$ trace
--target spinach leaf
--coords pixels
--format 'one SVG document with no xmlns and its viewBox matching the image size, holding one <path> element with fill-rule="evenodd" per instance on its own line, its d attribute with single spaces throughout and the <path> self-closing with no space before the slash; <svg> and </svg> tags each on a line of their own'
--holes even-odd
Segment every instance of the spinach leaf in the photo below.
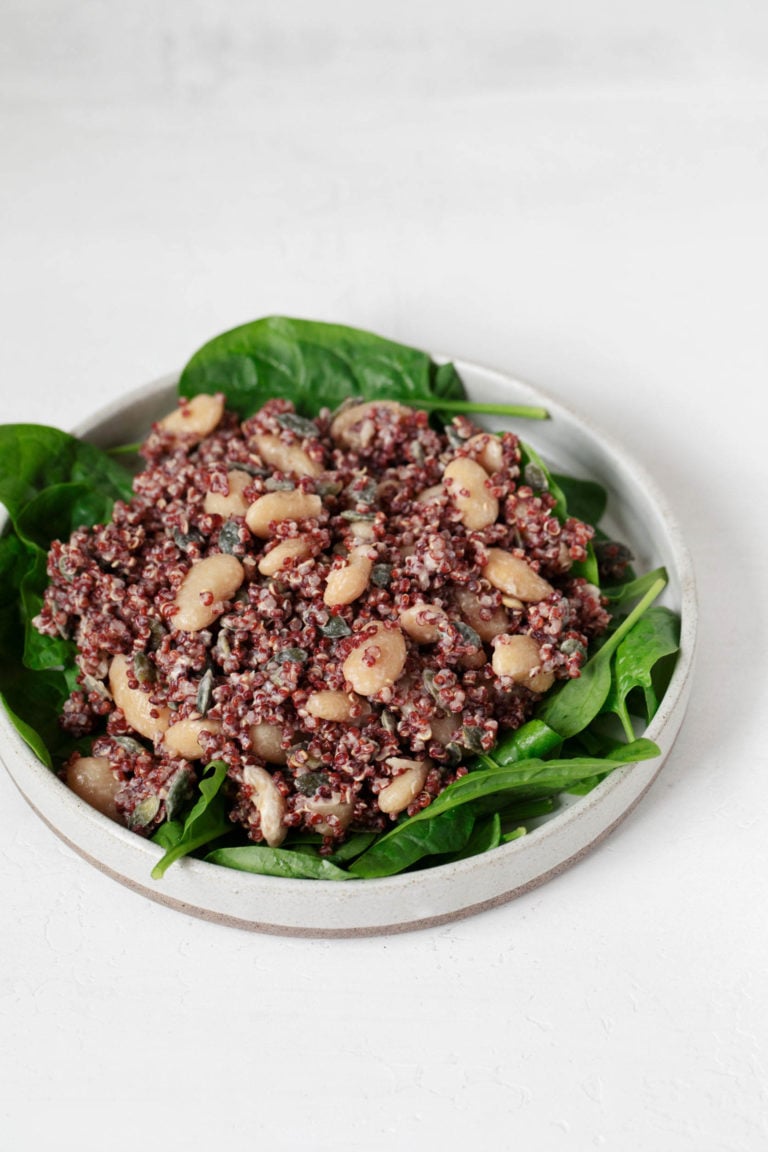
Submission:
<svg viewBox="0 0 768 1152">
<path fill-rule="evenodd" d="M 429 815 L 430 809 L 425 809 L 425 815 L 419 814 L 420 818 L 413 817 L 396 826 L 392 831 L 382 836 L 350 866 L 349 871 L 356 876 L 363 878 L 383 877 L 397 874 L 425 857 L 460 851 L 467 843 L 474 825 L 474 815 L 469 807 L 457 807 L 449 812 L 441 811 L 433 817 Z"/>
<path fill-rule="evenodd" d="M 199 785 L 200 796 L 181 826 L 177 821 L 163 826 L 155 835 L 156 840 L 167 850 L 152 870 L 151 875 L 153 879 L 160 879 L 173 862 L 232 831 L 232 824 L 228 816 L 228 805 L 222 788 L 227 776 L 227 765 L 222 761 L 213 761 L 207 767 Z"/>
<path fill-rule="evenodd" d="M 594 481 L 576 478 L 553 472 L 552 477 L 565 501 L 569 515 L 593 526 L 597 526 L 605 513 L 607 502 L 607 492 L 602 485 Z"/>
<path fill-rule="evenodd" d="M 38 535 L 37 543 L 46 548 L 55 536 L 46 530 L 44 516 L 50 514 L 52 503 L 58 504 L 60 497 L 50 494 L 46 498 L 48 506 L 25 518 L 22 525 L 17 522 L 25 507 L 43 492 L 72 484 L 72 490 L 63 493 L 55 513 L 57 520 L 80 501 L 85 503 L 85 517 L 79 522 L 89 524 L 98 522 L 103 511 L 108 516 L 115 498 L 130 499 L 132 492 L 131 474 L 97 447 L 59 430 L 41 424 L 0 425 L 0 501 L 7 508 L 11 521 L 22 537 L 31 532 Z M 100 514 L 91 520 L 95 510 Z M 92 498 L 97 504 L 88 503 Z"/>
<path fill-rule="evenodd" d="M 667 608 L 658 606 L 650 609 L 637 621 L 616 650 L 613 681 L 604 708 L 618 716 L 629 739 L 633 739 L 634 733 L 627 706 L 627 698 L 636 687 L 643 691 L 647 720 L 651 719 L 659 707 L 652 676 L 654 669 L 661 660 L 676 653 L 679 649 L 680 627 L 679 617 Z"/>
<path fill-rule="evenodd" d="M 426 353 L 351 327 L 282 317 L 267 317 L 241 326 L 215 337 L 194 354 L 181 374 L 179 393 L 189 397 L 201 392 L 224 392 L 228 405 L 245 418 L 275 395 L 292 399 L 298 412 L 314 417 L 323 406 L 334 408 L 351 395 L 368 399 L 395 399 L 408 403 L 426 399 L 465 399 L 465 391 L 453 366 L 438 366 Z"/>
<path fill-rule="evenodd" d="M 537 717 L 565 739 L 575 735 L 587 727 L 600 712 L 608 697 L 612 682 L 612 657 L 621 642 L 663 589 L 665 581 L 659 577 L 651 586 L 640 602 L 583 667 L 580 676 L 565 683 L 562 688 L 547 697 L 538 710 Z"/>
<path fill-rule="evenodd" d="M 504 766 L 523 759 L 544 757 L 562 744 L 562 736 L 539 718 L 532 718 L 519 728 L 505 734 L 487 758 L 499 766 Z"/>
<path fill-rule="evenodd" d="M 659 580 L 663 580 L 666 585 L 668 578 L 666 568 L 660 567 L 639 577 L 633 578 L 624 582 L 603 587 L 601 590 L 603 594 L 609 601 L 609 606 L 615 613 L 619 608 L 619 606 L 636 600 L 645 595 L 648 590 Z"/>
<path fill-rule="evenodd" d="M 67 538 L 75 527 L 108 520 L 116 498 L 130 499 L 132 491 L 131 475 L 101 450 L 59 430 L 39 425 L 0 425 L 0 500 L 8 511 L 9 523 L 0 542 L 0 688 L 11 720 L 41 760 L 50 767 L 54 756 L 66 756 L 77 743 L 65 736 L 58 724 L 59 713 L 75 681 L 74 645 L 64 639 L 40 636 L 30 623 L 40 609 L 47 580 L 46 553 L 53 538 Z"/>
<path fill-rule="evenodd" d="M 484 853 L 498 847 L 502 840 L 501 817 L 497 811 L 476 820 L 471 833 L 464 847 L 457 852 L 446 857 L 441 863 L 450 863 Z"/>
<path fill-rule="evenodd" d="M 538 759 L 523 760 L 503 768 L 496 765 L 470 773 L 454 781 L 425 809 L 400 823 L 378 840 L 350 866 L 350 872 L 366 878 L 395 874 L 427 855 L 461 850 L 468 841 L 474 821 L 473 804 L 493 795 L 505 803 L 510 796 L 531 797 L 554 795 L 567 789 L 571 784 L 617 767 L 659 755 L 659 748 L 652 742 L 642 738 L 617 750 L 604 759 L 582 757 L 544 762 Z"/>
<path fill-rule="evenodd" d="M 352 878 L 349 873 L 322 856 L 281 848 L 271 848 L 259 845 L 244 846 L 215 849 L 204 858 L 207 862 L 249 873 L 295 879 L 309 879 L 335 881 L 344 881 Z"/>
</svg>

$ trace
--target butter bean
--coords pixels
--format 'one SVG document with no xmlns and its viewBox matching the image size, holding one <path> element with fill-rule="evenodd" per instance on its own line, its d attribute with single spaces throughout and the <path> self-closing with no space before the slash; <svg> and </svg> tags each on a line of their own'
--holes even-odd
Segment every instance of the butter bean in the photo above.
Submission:
<svg viewBox="0 0 768 1152">
<path fill-rule="evenodd" d="M 172 724 L 167 730 L 164 737 L 165 748 L 172 753 L 190 760 L 200 759 L 206 754 L 198 739 L 202 733 L 218 733 L 221 729 L 221 723 L 213 719 L 184 719 Z"/>
<path fill-rule="evenodd" d="M 257 813 L 261 834 L 270 847 L 279 847 L 287 833 L 287 828 L 283 822 L 286 809 L 284 797 L 267 770 L 258 766 L 248 765 L 243 768 L 243 778 L 246 785 L 252 790 L 251 798 Z"/>
<path fill-rule="evenodd" d="M 187 632 L 196 632 L 208 627 L 224 612 L 226 604 L 240 587 L 245 577 L 244 568 L 237 558 L 228 554 L 217 554 L 195 562 L 187 573 L 177 591 L 175 599 L 176 611 L 171 620 L 176 629 Z"/>
<path fill-rule="evenodd" d="M 448 619 L 442 608 L 420 602 L 400 612 L 399 622 L 402 629 L 414 640 L 420 644 L 427 644 L 436 642 L 440 637 L 441 630 L 446 626 Z"/>
<path fill-rule="evenodd" d="M 356 693 L 363 696 L 371 696 L 395 683 L 402 673 L 406 662 L 406 647 L 403 635 L 399 627 L 389 629 L 382 623 L 377 623 L 373 633 L 366 636 L 349 654 L 343 664 L 343 672 L 345 679 Z"/>
<path fill-rule="evenodd" d="M 483 467 L 477 462 L 466 457 L 459 457 L 447 465 L 442 476 L 449 495 L 456 505 L 462 524 L 471 531 L 477 531 L 492 525 L 497 520 L 499 512 L 499 501 L 488 488 L 488 475 Z"/>
<path fill-rule="evenodd" d="M 296 810 L 323 817 L 320 821 L 312 823 L 312 829 L 322 835 L 332 835 L 346 828 L 351 821 L 355 807 L 352 802 L 343 800 L 340 793 L 334 792 L 330 798 L 308 797 L 297 798 Z M 329 823 L 329 818 L 334 818 L 333 823 Z"/>
<path fill-rule="evenodd" d="M 342 447 L 358 450 L 368 445 L 373 439 L 376 433 L 375 411 L 382 409 L 387 409 L 396 414 L 406 414 L 408 409 L 395 401 L 379 400 L 346 406 L 340 411 L 331 424 L 330 433 L 333 440 Z"/>
<path fill-rule="evenodd" d="M 536 692 L 545 692 L 553 685 L 554 677 L 551 672 L 541 670 L 541 653 L 538 643 L 530 636 L 523 634 L 499 635 L 495 640 L 491 667 L 497 676 L 511 678 L 514 682 L 525 686 Z"/>
<path fill-rule="evenodd" d="M 206 513 L 211 514 L 217 514 L 225 518 L 245 515 L 250 505 L 243 495 L 244 490 L 251 482 L 252 478 L 246 471 L 234 469 L 228 472 L 227 476 L 229 491 L 225 494 L 210 491 L 206 493 L 203 506 Z"/>
<path fill-rule="evenodd" d="M 318 495 L 306 493 L 299 490 L 269 492 L 263 495 L 250 505 L 245 517 L 247 526 L 254 535 L 267 540 L 272 534 L 270 526 L 273 522 L 293 520 L 298 522 L 319 516 L 322 510 L 322 500 Z"/>
<path fill-rule="evenodd" d="M 254 443 L 261 458 L 265 463 L 281 472 L 312 476 L 319 475 L 322 471 L 322 466 L 312 459 L 305 450 L 297 444 L 286 444 L 279 436 L 271 434 L 259 434 L 254 437 Z"/>
<path fill-rule="evenodd" d="M 490 475 L 500 470 L 503 466 L 504 461 L 501 440 L 496 436 L 489 433 L 480 433 L 470 438 L 467 442 L 467 447 L 476 449 L 475 458 L 485 471 Z"/>
<path fill-rule="evenodd" d="M 337 690 L 317 690 L 309 695 L 306 704 L 307 711 L 311 716 L 321 719 L 338 722 L 352 722 L 370 713 L 371 709 L 367 702 L 359 697 L 354 693 L 347 693 Z"/>
<path fill-rule="evenodd" d="M 380 810 L 388 814 L 395 815 L 405 810 L 424 788 L 428 772 L 430 762 L 391 757 L 386 762 L 398 773 L 388 785 L 382 789 L 377 798 Z"/>
<path fill-rule="evenodd" d="M 509 627 L 509 616 L 505 609 L 499 606 L 489 609 L 483 607 L 477 594 L 461 586 L 456 586 L 455 595 L 460 612 L 466 621 L 478 634 L 483 641 L 489 643 L 495 636 L 507 631 Z"/>
<path fill-rule="evenodd" d="M 311 554 L 311 545 L 307 537 L 298 537 L 282 541 L 261 557 L 258 566 L 259 572 L 265 576 L 273 576 L 292 560 L 302 561 Z"/>
<path fill-rule="evenodd" d="M 219 393 L 211 395 L 201 393 L 189 399 L 185 399 L 182 404 L 158 422 L 161 428 L 191 445 L 197 443 L 213 432 L 220 422 L 224 411 L 224 395 Z"/>
<path fill-rule="evenodd" d="M 505 594 L 516 598 L 524 602 L 537 602 L 549 596 L 553 590 L 552 586 L 532 569 L 526 561 L 499 548 L 490 548 L 488 552 L 488 560 L 482 571 L 489 583 Z"/>
<path fill-rule="evenodd" d="M 109 759 L 104 757 L 87 757 L 81 756 L 67 766 L 65 777 L 66 785 L 83 800 L 104 815 L 115 821 L 119 819 L 116 803 L 116 796 L 120 783 L 111 768 Z"/>
<path fill-rule="evenodd" d="M 122 712 L 127 722 L 133 730 L 151 741 L 166 731 L 170 722 L 170 710 L 166 707 L 160 707 L 152 703 L 148 694 L 140 688 L 132 688 L 127 677 L 132 663 L 126 655 L 115 655 L 111 662 L 108 676 L 110 689 L 114 702 Z"/>
<path fill-rule="evenodd" d="M 362 544 L 351 551 L 344 566 L 340 568 L 332 568 L 328 574 L 324 594 L 324 603 L 330 607 L 349 604 L 360 597 L 366 590 L 369 584 L 373 561 L 370 549 Z"/>
<path fill-rule="evenodd" d="M 282 747 L 283 735 L 283 729 L 280 725 L 269 723 L 253 724 L 249 730 L 253 751 L 257 755 L 269 763 L 284 765 L 287 761 L 287 751 Z"/>
</svg>

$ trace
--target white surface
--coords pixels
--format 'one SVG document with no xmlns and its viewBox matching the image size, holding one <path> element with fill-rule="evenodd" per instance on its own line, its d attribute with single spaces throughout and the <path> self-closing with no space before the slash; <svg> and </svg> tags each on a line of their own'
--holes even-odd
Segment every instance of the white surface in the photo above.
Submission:
<svg viewBox="0 0 768 1152">
<path fill-rule="evenodd" d="M 0 1131 L 8 1148 L 94 1149 L 150 1148 L 257 1142 L 273 1150 L 502 1147 L 757 1152 L 768 1142 L 766 864 L 765 639 L 765 459 L 758 401 L 766 380 L 765 270 L 768 265 L 768 17 L 759 3 L 555 3 L 406 5 L 194 3 L 9 3 L 0 10 L 0 418 L 72 425 L 121 391 L 178 366 L 198 344 L 224 327 L 271 311 L 344 321 L 521 374 L 593 416 L 652 470 L 675 507 L 698 564 L 702 653 L 688 718 L 662 776 L 630 820 L 576 868 L 511 905 L 454 925 L 384 940 L 295 941 L 218 928 L 152 904 L 100 875 L 54 839 L 0 774 Z"/>
</svg>

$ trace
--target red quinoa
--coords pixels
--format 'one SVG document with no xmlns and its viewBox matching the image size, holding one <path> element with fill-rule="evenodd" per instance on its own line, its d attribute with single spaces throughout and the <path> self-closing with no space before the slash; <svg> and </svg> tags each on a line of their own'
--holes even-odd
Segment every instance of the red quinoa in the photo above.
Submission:
<svg viewBox="0 0 768 1152">
<path fill-rule="evenodd" d="M 393 817 L 379 809 L 377 798 L 401 769 L 390 758 L 428 763 L 424 787 L 406 810 L 417 812 L 466 769 L 461 764 L 476 751 L 492 749 L 501 731 L 522 725 L 541 697 L 525 684 L 493 672 L 491 640 L 482 641 L 476 630 L 506 611 L 505 633 L 529 635 L 540 648 L 540 671 L 560 680 L 578 675 L 590 639 L 605 628 L 608 618 L 597 590 L 570 570 L 586 556 L 593 529 L 575 519 L 557 520 L 553 497 L 522 482 L 520 443 L 509 431 L 500 437 L 502 465 L 486 482 L 499 504 L 499 519 L 484 530 L 468 531 L 441 475 L 456 457 L 478 458 L 479 446 L 467 442 L 481 430 L 462 416 L 443 434 L 430 427 L 426 413 L 396 406 L 364 406 L 350 436 L 331 435 L 332 415 L 326 409 L 311 423 L 296 417 L 288 400 L 272 400 L 244 423 L 227 411 L 212 434 L 195 444 L 180 440 L 158 423 L 142 449 L 147 467 L 136 477 L 131 503 L 116 502 L 111 524 L 76 531 L 67 543 L 54 542 L 47 561 L 50 581 L 36 626 L 42 633 L 75 639 L 80 683 L 65 706 L 60 722 L 73 737 L 93 736 L 93 755 L 107 757 L 118 782 L 117 809 L 128 826 L 148 835 L 167 815 L 169 795 L 190 794 L 202 763 L 222 758 L 228 766 L 232 818 L 257 842 L 263 835 L 247 768 L 267 768 L 282 798 L 285 827 L 320 830 L 328 848 L 351 829 L 384 830 Z M 365 699 L 351 698 L 349 719 L 323 719 L 308 711 L 307 701 L 320 690 L 350 693 L 343 662 L 365 639 L 368 625 L 383 622 L 400 632 L 399 614 L 419 602 L 441 610 L 437 639 L 421 644 L 403 629 L 407 656 L 400 676 Z M 133 658 L 131 685 L 147 695 L 158 716 L 167 707 L 172 720 L 216 721 L 199 739 L 205 755 L 193 763 L 170 750 L 161 731 L 151 741 L 133 730 L 109 693 L 109 664 L 118 653 Z M 223 553 L 240 560 L 244 581 L 209 628 L 184 632 L 174 625 L 177 590 L 195 562 Z M 269 492 L 297 491 L 322 497 L 322 512 L 315 519 L 274 521 L 267 541 L 253 535 L 242 514 L 226 518 L 205 508 L 206 494 L 229 494 L 227 473 L 235 468 L 251 476 L 243 494 L 247 507 Z M 491 547 L 525 560 L 553 589 L 545 599 L 532 603 L 505 596 L 481 574 Z M 325 604 L 327 576 L 360 542 L 369 547 L 372 564 L 366 590 L 349 604 Z M 255 438 L 267 435 L 307 454 L 308 474 L 277 470 L 260 457 Z M 262 575 L 258 565 L 276 546 L 298 537 L 307 543 L 306 555 L 290 559 L 275 575 Z M 276 726 L 280 747 L 268 760 L 259 754 L 257 726 Z M 474 595 L 474 626 L 459 610 L 457 592 Z M 377 664 L 377 648 L 370 648 L 363 663 Z"/>
</svg>

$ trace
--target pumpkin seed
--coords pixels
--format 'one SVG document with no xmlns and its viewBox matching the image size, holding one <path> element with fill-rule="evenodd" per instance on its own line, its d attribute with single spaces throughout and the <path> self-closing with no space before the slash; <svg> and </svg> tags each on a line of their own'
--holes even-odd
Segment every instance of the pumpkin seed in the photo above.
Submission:
<svg viewBox="0 0 768 1152">
<path fill-rule="evenodd" d="M 530 460 L 525 466 L 523 473 L 524 483 L 534 491 L 538 492 L 547 491 L 549 486 L 545 473 L 539 465 Z"/>
<path fill-rule="evenodd" d="M 214 677 L 212 668 L 208 668 L 202 677 L 199 685 L 196 697 L 196 710 L 203 718 L 207 713 L 211 705 L 213 697 L 213 683 Z"/>
<path fill-rule="evenodd" d="M 373 566 L 371 570 L 371 579 L 372 583 L 381 588 L 387 587 L 391 583 L 392 573 L 392 565 L 384 563 L 378 563 Z"/>
<path fill-rule="evenodd" d="M 319 436 L 319 431 L 316 424 L 311 420 L 303 417 L 296 413 L 280 413 L 276 418 L 280 426 L 297 434 L 305 438 L 313 438 Z"/>
<path fill-rule="evenodd" d="M 82 684 L 88 693 L 95 693 L 103 699 L 108 700 L 112 699 L 111 693 L 105 684 L 100 680 L 85 672 L 82 677 Z"/>
<path fill-rule="evenodd" d="M 138 741 L 130 736 L 113 736 L 114 743 L 127 752 L 133 755 L 141 755 L 148 750 Z"/>
<path fill-rule="evenodd" d="M 218 545 L 222 552 L 228 554 L 233 554 L 236 547 L 241 544 L 241 526 L 234 520 L 228 520 L 222 527 L 218 536 Z"/>
<path fill-rule="evenodd" d="M 351 629 L 345 620 L 340 616 L 332 616 L 325 625 L 320 626 L 320 631 L 324 636 L 334 639 L 342 638 L 351 635 Z"/>
<path fill-rule="evenodd" d="M 345 509 L 340 514 L 341 517 L 350 522 L 374 522 L 376 518 L 376 513 L 360 513 L 350 509 Z"/>
<path fill-rule="evenodd" d="M 165 801 L 166 819 L 173 820 L 186 814 L 194 797 L 196 780 L 195 773 L 188 764 L 180 767 L 170 779 Z"/>
<path fill-rule="evenodd" d="M 194 528 L 190 529 L 186 532 L 182 532 L 177 526 L 174 530 L 173 537 L 176 544 L 182 551 L 187 552 L 200 545 L 204 542 L 204 538 L 200 532 Z"/>
<path fill-rule="evenodd" d="M 462 621 L 454 621 L 453 623 L 455 628 L 459 633 L 465 643 L 478 648 L 482 648 L 482 642 L 478 633 L 469 625 Z"/>
<path fill-rule="evenodd" d="M 482 741 L 483 734 L 483 729 L 476 726 L 464 725 L 462 729 L 462 743 L 464 747 L 473 752 L 484 752 Z"/>
<path fill-rule="evenodd" d="M 146 653 L 142 651 L 139 651 L 134 654 L 133 661 L 133 668 L 136 678 L 140 684 L 151 684 L 155 682 L 156 678 L 156 669 L 149 659 Z"/>
<path fill-rule="evenodd" d="M 143 798 L 136 806 L 128 819 L 129 827 L 134 830 L 148 828 L 154 821 L 160 809 L 161 802 L 158 796 L 154 795 Z"/>
<path fill-rule="evenodd" d="M 303 795 L 308 796 L 314 795 L 320 787 L 329 786 L 329 781 L 327 776 L 320 772 L 308 771 L 296 775 L 295 780 L 296 789 Z"/>
</svg>

